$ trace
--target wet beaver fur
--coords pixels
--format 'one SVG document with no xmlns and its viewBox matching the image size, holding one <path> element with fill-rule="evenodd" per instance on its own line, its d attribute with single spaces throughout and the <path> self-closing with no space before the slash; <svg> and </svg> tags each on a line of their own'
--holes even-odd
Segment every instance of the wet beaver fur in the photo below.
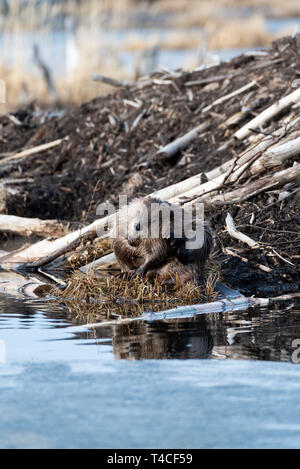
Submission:
<svg viewBox="0 0 300 469">
<path fill-rule="evenodd" d="M 203 244 L 194 249 L 189 249 L 186 245 L 186 241 L 193 239 L 183 232 L 179 238 L 175 229 L 177 225 L 176 216 L 172 216 L 172 209 L 177 209 L 177 217 L 185 217 L 185 211 L 182 207 L 173 205 L 159 199 L 150 197 L 145 199 L 135 199 L 131 204 L 120 211 L 115 223 L 114 237 L 112 244 L 116 258 L 120 265 L 122 272 L 127 272 L 129 276 L 144 275 L 150 276 L 157 274 L 164 283 L 173 283 L 178 275 L 182 282 L 197 281 L 203 270 L 204 265 L 212 248 L 213 240 L 210 228 L 206 223 L 202 221 L 203 233 Z M 192 217 L 191 229 L 195 229 L 196 220 Z M 164 208 L 167 214 L 171 213 L 170 217 L 163 218 Z M 155 232 L 153 237 L 153 226 Z"/>
</svg>

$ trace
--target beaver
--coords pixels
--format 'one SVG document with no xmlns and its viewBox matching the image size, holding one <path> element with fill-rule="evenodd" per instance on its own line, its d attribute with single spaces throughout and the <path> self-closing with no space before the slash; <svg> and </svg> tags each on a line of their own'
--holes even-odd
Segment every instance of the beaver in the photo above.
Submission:
<svg viewBox="0 0 300 469">
<path fill-rule="evenodd" d="M 176 273 L 183 278 L 193 279 L 201 273 L 212 248 L 213 242 L 211 231 L 207 223 L 197 220 L 203 230 L 203 241 L 194 248 L 188 247 L 187 242 L 196 240 L 195 228 L 196 222 L 195 217 L 191 217 L 189 224 L 183 225 L 184 220 L 187 219 L 185 209 L 178 205 L 174 205 L 156 198 L 150 197 L 135 200 L 120 211 L 115 221 L 114 236 L 112 243 L 116 258 L 120 265 L 122 272 L 127 272 L 131 276 L 157 273 L 163 278 L 173 278 Z"/>
</svg>

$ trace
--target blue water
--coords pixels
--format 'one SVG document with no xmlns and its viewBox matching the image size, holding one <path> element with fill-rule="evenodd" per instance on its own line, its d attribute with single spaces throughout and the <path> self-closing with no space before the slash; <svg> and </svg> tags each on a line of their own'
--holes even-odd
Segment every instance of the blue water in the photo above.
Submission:
<svg viewBox="0 0 300 469">
<path fill-rule="evenodd" d="M 38 44 L 42 59 L 50 68 L 55 76 L 63 76 L 72 73 L 74 59 L 76 64 L 76 42 L 73 38 L 73 33 L 65 30 L 51 30 L 47 31 L 25 31 L 18 35 L 0 32 L 0 63 L 4 62 L 8 65 L 22 61 L 33 75 L 41 73 L 33 61 L 33 45 Z M 121 43 L 132 35 L 145 40 L 153 35 L 159 40 L 164 40 L 168 34 L 185 35 L 199 33 L 199 49 L 167 50 L 161 49 L 157 51 L 156 61 L 153 65 L 155 69 L 165 68 L 170 69 L 184 68 L 191 63 L 196 66 L 198 59 L 200 64 L 200 47 L 203 42 L 203 34 L 200 28 L 193 27 L 188 29 L 152 28 L 130 28 L 122 30 L 104 30 L 97 32 L 93 31 L 86 34 L 86 41 L 102 44 L 96 52 L 104 64 L 111 56 L 115 56 L 115 61 L 120 64 L 129 75 L 133 74 L 137 58 L 137 53 L 133 51 L 122 51 Z M 300 29 L 300 18 L 286 18 L 282 19 L 266 19 L 266 29 L 272 34 L 288 28 L 294 28 L 295 32 Z M 228 60 L 249 50 L 244 48 L 210 51 L 210 57 L 213 57 L 213 61 L 222 60 Z"/>
<path fill-rule="evenodd" d="M 47 303 L 12 299 L 0 295 L 0 448 L 276 448 L 298 448 L 300 444 L 300 368 L 298 364 L 298 354 L 293 341 L 300 337 L 300 305 L 289 305 L 271 310 L 256 310 L 203 316 L 194 318 L 108 327 L 85 331 L 72 325 L 68 311 Z"/>
</svg>

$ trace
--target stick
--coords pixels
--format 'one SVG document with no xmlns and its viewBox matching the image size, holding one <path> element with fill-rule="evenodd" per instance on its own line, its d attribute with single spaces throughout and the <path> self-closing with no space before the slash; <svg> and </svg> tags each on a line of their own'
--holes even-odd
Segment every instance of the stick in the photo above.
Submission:
<svg viewBox="0 0 300 469">
<path fill-rule="evenodd" d="M 216 105 L 220 104 L 239 94 L 240 94 L 258 84 L 257 83 L 255 80 L 240 88 L 235 91 L 228 94 L 214 101 L 214 102 L 203 109 L 202 108 L 202 112 L 207 112 L 213 107 Z"/>
<path fill-rule="evenodd" d="M 126 80 L 119 80 L 109 77 L 100 74 L 96 74 L 92 75 L 92 81 L 97 81 L 116 87 L 128 87 L 132 85 L 134 83 L 131 83 Z"/>
<path fill-rule="evenodd" d="M 300 298 L 300 292 L 296 292 L 294 293 L 281 295 L 270 299 L 270 302 L 276 302 L 289 301 L 296 298 Z"/>
<path fill-rule="evenodd" d="M 132 322 L 137 322 L 141 321 L 150 322 L 160 320 L 176 318 L 182 318 L 195 316 L 201 314 L 205 314 L 221 312 L 227 312 L 247 309 L 254 306 L 267 306 L 269 303 L 269 299 L 262 298 L 249 298 L 242 296 L 234 298 L 221 300 L 204 304 L 199 304 L 174 308 L 165 311 L 144 313 L 142 316 L 133 318 L 124 318 L 111 321 L 105 321 L 96 323 L 92 323 L 80 326 L 70 326 L 68 329 L 70 332 L 101 327 L 114 326 L 121 324 L 128 324 Z"/>
<path fill-rule="evenodd" d="M 296 102 L 300 101 L 300 87 L 297 90 L 286 96 L 281 99 L 265 110 L 236 132 L 235 131 L 234 137 L 241 140 L 247 137 L 251 134 L 251 129 L 256 129 L 264 124 L 273 117 L 278 114 L 284 109 L 288 107 Z"/>
<path fill-rule="evenodd" d="M 210 121 L 206 121 L 193 129 L 184 135 L 178 138 L 172 142 L 168 144 L 162 148 L 157 152 L 157 155 L 163 155 L 163 158 L 167 159 L 173 156 L 180 150 L 185 148 L 200 134 L 208 129 L 210 125 Z"/>
<path fill-rule="evenodd" d="M 235 257 L 239 258 L 242 262 L 247 263 L 249 262 L 248 259 L 236 253 L 230 249 L 228 248 L 224 248 L 223 251 L 226 254 Z M 272 269 L 264 265 L 254 263 L 254 267 L 258 268 L 264 272 L 271 273 L 272 271 Z"/>
<path fill-rule="evenodd" d="M 226 219 L 226 227 L 228 232 L 230 236 L 242 242 L 246 243 L 249 247 L 254 248 L 260 247 L 259 246 L 259 244 L 251 238 L 237 230 L 233 219 L 231 215 L 228 212 Z"/>
<path fill-rule="evenodd" d="M 1 160 L 0 161 L 0 165 L 2 165 L 5 163 L 15 160 L 22 159 L 28 156 L 42 152 L 60 145 L 66 138 L 67 137 L 60 139 L 59 139 L 46 144 L 44 144 L 25 150 L 14 155 L 9 156 Z"/>
<path fill-rule="evenodd" d="M 184 82 L 186 87 L 190 86 L 194 86 L 203 85 L 223 80 L 227 78 L 231 78 L 237 75 L 238 73 L 235 74 L 221 75 L 204 79 L 198 80 Z"/>
</svg>

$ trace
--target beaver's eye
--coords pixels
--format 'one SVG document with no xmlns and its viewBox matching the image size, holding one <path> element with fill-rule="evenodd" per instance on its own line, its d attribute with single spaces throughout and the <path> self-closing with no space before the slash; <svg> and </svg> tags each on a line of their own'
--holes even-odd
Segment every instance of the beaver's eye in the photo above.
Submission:
<svg viewBox="0 0 300 469">
<path fill-rule="evenodd" d="M 136 231 L 140 231 L 141 230 L 140 223 L 136 223 L 135 225 L 135 229 Z"/>
</svg>

